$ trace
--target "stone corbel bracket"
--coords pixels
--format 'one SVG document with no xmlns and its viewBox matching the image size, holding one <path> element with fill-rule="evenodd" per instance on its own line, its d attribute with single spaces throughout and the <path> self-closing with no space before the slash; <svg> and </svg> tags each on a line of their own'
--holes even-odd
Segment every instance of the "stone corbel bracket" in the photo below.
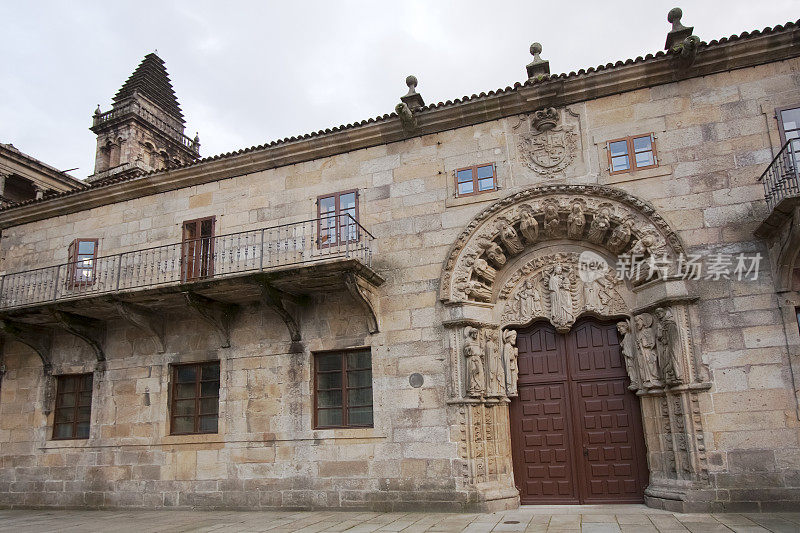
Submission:
<svg viewBox="0 0 800 533">
<path fill-rule="evenodd" d="M 18 322 L 14 322 L 4 318 L 0 320 L 0 330 L 34 350 L 41 359 L 43 366 L 43 370 L 46 375 L 50 374 L 52 370 L 52 360 L 51 356 L 52 340 L 52 332 L 47 329 L 32 325 Z"/>
<path fill-rule="evenodd" d="M 350 272 L 346 274 L 344 281 L 348 290 L 355 300 L 360 303 L 366 313 L 368 330 L 371 335 L 379 332 L 379 324 L 377 304 L 377 299 L 369 285 L 354 273 Z"/>
<path fill-rule="evenodd" d="M 230 327 L 232 323 L 239 311 L 239 306 L 232 304 L 217 301 L 190 291 L 184 292 L 186 304 L 192 309 L 213 328 L 218 337 L 221 347 L 226 348 L 230 347 Z"/>
<path fill-rule="evenodd" d="M 288 330 L 293 343 L 301 341 L 301 333 L 298 320 L 290 313 L 285 304 L 285 300 L 292 297 L 272 286 L 267 279 L 260 278 L 255 281 L 261 292 L 261 300 L 264 305 L 275 312 L 284 322 Z"/>
<path fill-rule="evenodd" d="M 51 309 L 50 313 L 55 320 L 58 327 L 66 332 L 82 339 L 91 347 L 94 352 L 98 362 L 104 362 L 106 359 L 103 347 L 103 343 L 105 336 L 105 325 L 102 321 L 56 309 Z"/>
<path fill-rule="evenodd" d="M 158 353 L 164 353 L 166 350 L 165 335 L 165 321 L 163 316 L 153 310 L 116 299 L 112 302 L 119 315 L 127 322 L 142 331 L 149 335 L 156 341 Z"/>
</svg>

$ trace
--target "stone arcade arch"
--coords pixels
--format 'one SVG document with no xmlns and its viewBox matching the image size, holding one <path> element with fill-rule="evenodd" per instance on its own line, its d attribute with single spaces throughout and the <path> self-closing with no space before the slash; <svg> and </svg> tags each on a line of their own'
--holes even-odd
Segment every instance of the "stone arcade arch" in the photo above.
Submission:
<svg viewBox="0 0 800 533">
<path fill-rule="evenodd" d="M 692 339 L 692 324 L 698 320 L 688 285 L 670 269 L 684 249 L 679 238 L 652 205 L 616 188 L 592 185 L 554 185 L 528 189 L 502 199 L 479 213 L 456 239 L 443 266 L 439 287 L 449 344 L 448 402 L 456 411 L 465 486 L 474 490 L 486 508 L 513 507 L 519 502 L 513 478 L 508 403 L 517 393 L 515 329 L 545 319 L 559 332 L 567 332 L 583 316 L 618 320 L 620 342 L 632 388 L 641 399 L 650 483 L 645 493 L 647 503 L 654 506 L 687 509 L 686 501 L 700 500 L 709 488 L 705 440 L 701 416 L 701 396 L 710 386 L 707 369 L 701 364 Z M 652 279 L 621 280 L 616 277 L 615 263 L 619 254 L 634 254 L 667 270 Z"/>
</svg>

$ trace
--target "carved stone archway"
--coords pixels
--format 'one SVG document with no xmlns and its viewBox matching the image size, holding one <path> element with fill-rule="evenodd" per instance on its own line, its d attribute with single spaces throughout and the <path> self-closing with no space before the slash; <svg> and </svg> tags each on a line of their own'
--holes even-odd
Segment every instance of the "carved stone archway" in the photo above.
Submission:
<svg viewBox="0 0 800 533">
<path fill-rule="evenodd" d="M 447 257 L 440 281 L 440 297 L 445 309 L 444 321 L 450 344 L 448 392 L 450 405 L 457 406 L 461 433 L 460 451 L 466 467 L 465 482 L 476 489 L 488 508 L 513 506 L 517 496 L 512 474 L 508 399 L 516 395 L 516 349 L 514 328 L 547 318 L 558 330 L 566 333 L 581 315 L 618 319 L 623 353 L 632 388 L 641 397 L 650 475 L 648 503 L 664 507 L 664 500 L 683 501 L 702 498 L 709 485 L 698 395 L 710 388 L 707 371 L 700 362 L 692 338 L 692 324 L 696 322 L 694 301 L 684 280 L 676 278 L 673 265 L 684 249 L 678 236 L 650 204 L 618 189 L 588 185 L 557 185 L 529 189 L 500 200 L 477 215 L 456 240 Z M 632 280 L 617 278 L 616 260 L 623 255 L 633 256 L 656 268 Z"/>
</svg>

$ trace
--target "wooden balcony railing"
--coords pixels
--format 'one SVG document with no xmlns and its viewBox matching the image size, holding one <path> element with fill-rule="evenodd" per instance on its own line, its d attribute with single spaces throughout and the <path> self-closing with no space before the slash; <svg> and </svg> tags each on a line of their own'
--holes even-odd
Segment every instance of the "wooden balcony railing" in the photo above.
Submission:
<svg viewBox="0 0 800 533">
<path fill-rule="evenodd" d="M 42 268 L 5 274 L 0 279 L 0 309 L 7 310 L 48 303 L 160 286 L 179 285 L 212 279 L 230 277 L 244 273 L 264 271 L 340 258 L 356 259 L 366 266 L 371 266 L 373 236 L 348 214 L 344 214 L 218 236 L 202 238 Z"/>
</svg>

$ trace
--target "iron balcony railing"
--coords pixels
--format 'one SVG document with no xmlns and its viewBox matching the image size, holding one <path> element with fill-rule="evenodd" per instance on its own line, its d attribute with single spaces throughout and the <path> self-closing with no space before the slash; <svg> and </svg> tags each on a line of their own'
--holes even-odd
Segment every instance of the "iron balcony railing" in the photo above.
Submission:
<svg viewBox="0 0 800 533">
<path fill-rule="evenodd" d="M 779 202 L 785 198 L 800 196 L 800 181 L 798 177 L 800 158 L 800 139 L 789 139 L 783 146 L 779 152 L 759 179 L 763 183 L 766 202 L 771 212 Z"/>
<path fill-rule="evenodd" d="M 185 240 L 179 243 L 142 249 L 108 256 L 85 259 L 54 266 L 6 274 L 0 277 L 0 309 L 12 309 L 39 304 L 160 286 L 177 285 L 253 272 L 338 258 L 354 258 L 371 267 L 373 236 L 348 213 L 276 226 L 224 235 Z"/>
</svg>

